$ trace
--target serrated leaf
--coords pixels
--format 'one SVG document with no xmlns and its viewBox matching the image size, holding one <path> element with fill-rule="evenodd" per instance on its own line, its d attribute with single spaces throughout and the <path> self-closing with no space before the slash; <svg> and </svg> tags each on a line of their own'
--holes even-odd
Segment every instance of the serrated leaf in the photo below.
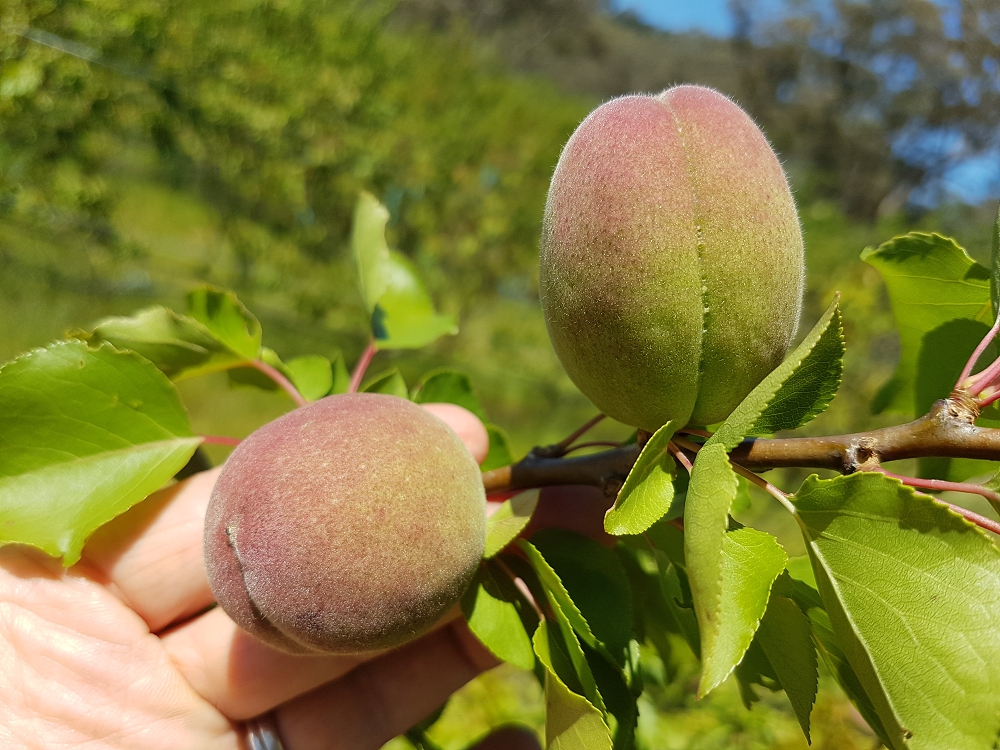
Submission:
<svg viewBox="0 0 1000 750">
<path fill-rule="evenodd" d="M 631 593 L 627 576 L 616 554 L 590 537 L 561 529 L 552 528 L 533 534 L 531 542 L 551 568 L 570 600 L 579 610 L 593 636 L 580 635 L 588 646 L 602 652 L 621 668 L 625 662 L 627 647 L 633 632 Z"/>
<path fill-rule="evenodd" d="M 291 359 L 285 365 L 285 371 L 294 386 L 307 401 L 316 401 L 331 393 L 334 386 L 334 376 L 332 362 L 322 355 L 306 355 Z"/>
<path fill-rule="evenodd" d="M 773 535 L 750 528 L 741 528 L 726 533 L 724 540 L 722 582 L 719 605 L 714 614 L 703 623 L 699 621 L 702 667 L 699 695 L 704 696 L 724 681 L 740 661 L 750 644 L 766 609 L 771 586 L 784 567 L 787 556 Z"/>
<path fill-rule="evenodd" d="M 673 422 L 667 422 L 653 434 L 642 449 L 619 493 L 615 503 L 605 514 L 604 527 L 608 533 L 616 536 L 641 534 L 669 511 L 674 498 L 674 475 L 676 471 L 675 461 L 667 449 L 677 427 Z"/>
<path fill-rule="evenodd" d="M 878 270 L 887 288 L 900 337 L 900 360 L 892 379 L 881 388 L 873 404 L 873 412 L 890 411 L 911 415 L 916 415 L 916 388 L 920 371 L 920 354 L 925 336 L 953 320 L 966 319 L 984 324 L 983 334 L 992 321 L 990 313 L 990 272 L 974 261 L 952 240 L 939 235 L 913 232 L 884 243 L 876 249 L 867 248 L 860 258 Z M 977 338 L 958 361 L 958 372 L 978 342 Z M 947 360 L 942 356 L 924 359 L 929 362 L 952 361 L 957 352 L 951 351 Z M 924 379 L 941 387 L 933 373 L 926 373 Z M 963 350 L 974 334 L 963 337 Z M 943 385 L 950 390 L 955 381 Z M 946 335 L 938 338 L 948 344 Z M 924 392 L 932 389 L 925 383 Z"/>
<path fill-rule="evenodd" d="M 155 366 L 135 353 L 118 351 L 106 343 L 93 350 L 81 341 L 64 341 L 30 352 L 0 368 L 0 532 L 0 543 L 25 543 L 62 558 L 65 566 L 77 562 L 85 540 L 99 527 L 161 487 L 184 466 L 202 440 L 193 433 L 174 386 Z"/>
<path fill-rule="evenodd" d="M 371 380 L 362 388 L 362 392 L 387 394 L 397 396 L 405 399 L 409 399 L 409 391 L 401 374 L 397 367 L 380 374 Z"/>
<path fill-rule="evenodd" d="M 431 343 L 442 335 L 457 333 L 455 317 L 437 313 L 411 262 L 402 254 L 389 249 L 385 237 L 385 227 L 389 219 L 389 212 L 370 194 L 362 192 L 355 209 L 351 241 L 352 251 L 358 269 L 364 301 L 371 318 L 372 333 L 378 349 L 419 348 Z"/>
<path fill-rule="evenodd" d="M 412 399 L 417 403 L 430 403 L 441 402 L 459 405 L 476 415 L 480 420 L 485 422 L 487 418 L 479 400 L 474 394 L 470 378 L 464 373 L 452 369 L 442 368 L 426 373 L 412 394 Z"/>
<path fill-rule="evenodd" d="M 245 360 L 243 356 L 229 348 L 204 325 L 191 317 L 178 314 L 164 307 L 152 307 L 140 311 L 130 317 L 110 317 L 98 321 L 90 332 L 80 334 L 80 338 L 96 345 L 106 341 L 120 350 L 131 350 L 149 360 L 170 378 L 177 379 L 227 369 Z"/>
<path fill-rule="evenodd" d="M 246 359 L 254 359 L 258 357 L 261 346 L 261 327 L 259 322 L 239 300 L 233 292 L 209 286 L 203 286 L 188 293 L 186 297 L 189 315 L 202 324 L 221 342 L 231 350 Z"/>
<path fill-rule="evenodd" d="M 548 623 L 542 622 L 536 631 L 533 640 L 534 649 L 545 669 L 546 720 L 545 724 L 546 750 L 611 750 L 612 744 L 609 730 L 601 712 L 582 696 L 572 691 L 559 676 L 554 664 L 556 660 Z"/>
<path fill-rule="evenodd" d="M 892 748 L 968 750 L 991 747 L 1000 729 L 1000 637 L 1000 552 L 982 532 L 945 507 L 890 478 L 874 473 L 860 473 L 828 480 L 809 477 L 793 499 L 811 557 L 820 593 L 839 644 L 879 715 Z"/>
<path fill-rule="evenodd" d="M 528 524 L 537 505 L 540 493 L 538 489 L 523 492 L 508 499 L 487 519 L 486 541 L 483 556 L 486 559 L 493 557 L 510 544 L 524 529 Z"/>
<path fill-rule="evenodd" d="M 842 377 L 845 348 L 840 310 L 836 300 L 831 306 L 832 315 L 813 345 L 788 378 L 781 383 L 780 387 L 757 418 L 747 434 L 758 435 L 772 434 L 780 430 L 793 430 L 807 423 L 824 411 L 836 395 Z"/>
<path fill-rule="evenodd" d="M 514 461 L 509 446 L 509 442 L 505 431 L 497 425 L 485 423 L 489 439 L 489 453 L 480 468 L 484 472 L 512 464 Z"/>
<path fill-rule="evenodd" d="M 818 690 L 818 664 L 809 619 L 790 598 L 776 594 L 771 596 L 757 632 L 756 637 L 777 678 L 789 699 L 806 739 L 810 741 L 810 715 Z"/>
<path fill-rule="evenodd" d="M 537 576 L 557 625 L 570 660 L 581 687 L 583 695 L 605 715 L 606 709 L 580 643 L 579 637 L 593 648 L 598 648 L 598 642 L 576 604 L 572 600 L 558 576 L 541 554 L 531 543 L 521 539 L 518 544 L 525 553 Z"/>
<path fill-rule="evenodd" d="M 655 557 L 659 572 L 658 581 L 663 598 L 669 612 L 678 630 L 696 656 L 700 658 L 701 648 L 699 631 L 696 616 L 694 610 L 684 606 L 684 593 L 679 571 L 676 565 L 664 551 L 656 548 Z"/>
<path fill-rule="evenodd" d="M 529 671 L 535 665 L 531 636 L 538 622 L 535 612 L 502 567 L 490 562 L 483 562 L 462 599 L 462 610 L 472 632 L 497 657 Z"/>
<path fill-rule="evenodd" d="M 807 405 L 820 403 L 826 392 L 822 386 L 830 381 L 822 373 L 831 373 L 831 353 L 838 351 L 840 337 L 838 300 L 836 298 L 811 331 L 779 367 L 770 373 L 739 405 L 700 450 L 695 460 L 685 501 L 684 524 L 684 542 L 687 573 L 700 629 L 703 672 L 698 694 L 704 695 L 724 680 L 740 660 L 764 611 L 765 601 L 729 609 L 722 592 L 733 585 L 725 580 L 725 548 L 729 514 L 740 485 L 728 459 L 728 451 L 734 448 L 763 421 L 766 427 L 801 419 L 811 411 Z M 788 382 L 799 384 L 787 400 L 782 394 Z M 804 370 L 814 374 L 804 380 L 796 380 L 796 374 Z M 807 381 L 817 387 L 801 391 Z M 773 404 L 783 405 L 781 409 L 769 411 Z M 766 582 L 768 589 L 779 569 Z"/>
</svg>

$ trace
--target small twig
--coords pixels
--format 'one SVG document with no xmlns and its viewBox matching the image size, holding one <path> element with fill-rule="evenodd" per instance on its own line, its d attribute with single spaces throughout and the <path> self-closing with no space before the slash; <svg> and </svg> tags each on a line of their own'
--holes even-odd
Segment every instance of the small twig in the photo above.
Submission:
<svg viewBox="0 0 1000 750">
<path fill-rule="evenodd" d="M 309 402 L 302 396 L 289 379 L 274 367 L 259 359 L 250 360 L 239 366 L 248 367 L 253 367 L 268 377 L 273 381 L 289 395 L 298 406 L 305 406 Z"/>
<path fill-rule="evenodd" d="M 612 441 L 593 441 L 591 442 L 580 443 L 569 447 L 565 449 L 565 454 L 567 454 L 582 449 L 594 447 L 619 447 L 620 443 Z"/>
<path fill-rule="evenodd" d="M 982 485 L 971 483 L 954 482 L 943 480 L 912 477 L 896 474 L 880 468 L 875 470 L 888 477 L 900 480 L 905 485 L 916 488 L 940 491 L 950 491 L 980 495 L 989 501 L 992 507 L 1000 512 L 1000 495 Z"/>
<path fill-rule="evenodd" d="M 684 452 L 671 440 L 668 444 L 668 450 L 673 454 L 675 458 L 684 468 L 690 474 L 693 469 L 693 465 Z"/>
<path fill-rule="evenodd" d="M 605 418 L 605 414 L 598 414 L 568 436 L 557 443 L 546 446 L 537 446 L 530 451 L 534 456 L 542 458 L 561 458 L 573 450 L 577 447 L 570 448 L 571 444 L 580 437 Z M 617 446 L 618 442 L 611 445 Z"/>
<path fill-rule="evenodd" d="M 366 371 L 377 351 L 374 340 L 366 346 L 352 373 L 347 393 L 357 393 L 359 389 Z"/>
<path fill-rule="evenodd" d="M 956 384 L 955 389 L 968 388 L 968 385 L 964 383 L 969 377 L 973 369 L 979 358 L 1000 330 L 1000 315 L 998 315 L 992 327 L 976 348 L 963 369 Z"/>
<path fill-rule="evenodd" d="M 706 438 L 711 438 L 714 433 L 704 430 L 696 428 L 689 427 L 685 427 L 677 431 L 680 434 L 690 434 L 695 435 Z"/>
<path fill-rule="evenodd" d="M 242 442 L 241 439 L 226 436 L 208 435 L 200 435 L 204 444 L 212 444 L 232 446 L 237 446 Z"/>
</svg>

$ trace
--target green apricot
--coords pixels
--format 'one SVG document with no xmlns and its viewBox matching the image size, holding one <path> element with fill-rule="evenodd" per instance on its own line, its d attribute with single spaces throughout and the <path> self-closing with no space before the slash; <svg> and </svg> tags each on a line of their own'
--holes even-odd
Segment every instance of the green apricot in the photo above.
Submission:
<svg viewBox="0 0 1000 750">
<path fill-rule="evenodd" d="M 801 305 L 804 271 L 803 244 L 796 209 L 782 167 L 761 131 L 737 105 L 715 90 L 688 85 L 671 88 L 656 96 L 625 96 L 601 105 L 583 121 L 564 148 L 552 179 L 543 222 L 540 277 L 541 301 L 553 346 L 571 379 L 600 410 L 623 423 L 652 431 L 671 419 L 682 425 L 720 422 L 784 357 L 796 331 Z"/>
<path fill-rule="evenodd" d="M 485 543 L 485 495 L 478 465 L 456 434 L 442 421 L 406 399 L 377 393 L 331 396 L 294 411 L 262 427 L 241 443 L 227 460 L 212 493 L 206 519 L 205 552 L 211 586 L 220 605 L 247 632 L 292 653 L 357 653 L 397 646 L 425 632 L 456 604 L 475 573 Z"/>
</svg>

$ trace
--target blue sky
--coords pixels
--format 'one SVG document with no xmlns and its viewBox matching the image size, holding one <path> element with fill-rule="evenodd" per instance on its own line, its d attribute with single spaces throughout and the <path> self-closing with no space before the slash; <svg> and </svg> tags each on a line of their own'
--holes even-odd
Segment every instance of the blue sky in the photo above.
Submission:
<svg viewBox="0 0 1000 750">
<path fill-rule="evenodd" d="M 698 30 L 716 36 L 729 36 L 732 32 L 732 21 L 726 0 L 613 0 L 612 7 L 617 11 L 632 10 L 644 22 L 654 27 L 674 31 Z"/>
</svg>

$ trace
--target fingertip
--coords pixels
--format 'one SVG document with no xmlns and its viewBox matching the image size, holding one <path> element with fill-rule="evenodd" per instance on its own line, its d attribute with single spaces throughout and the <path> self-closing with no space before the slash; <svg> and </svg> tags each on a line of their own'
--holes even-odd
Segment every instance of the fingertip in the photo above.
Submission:
<svg viewBox="0 0 1000 750">
<path fill-rule="evenodd" d="M 479 465 L 485 461 L 489 451 L 489 435 L 483 423 L 475 414 L 461 406 L 449 403 L 427 403 L 420 406 L 446 423 L 462 440 Z"/>
</svg>

